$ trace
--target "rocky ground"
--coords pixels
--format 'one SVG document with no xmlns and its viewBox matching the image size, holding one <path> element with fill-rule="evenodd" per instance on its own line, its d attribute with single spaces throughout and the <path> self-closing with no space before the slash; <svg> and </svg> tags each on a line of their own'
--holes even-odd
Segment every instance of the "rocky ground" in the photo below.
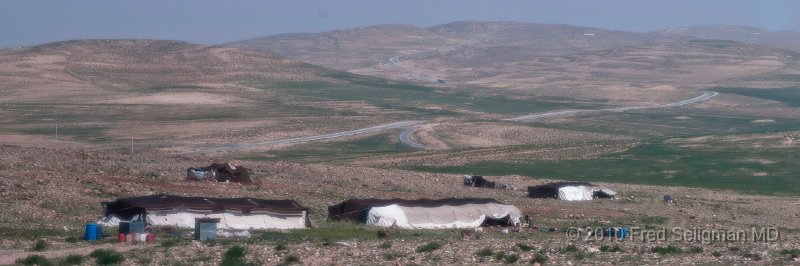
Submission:
<svg viewBox="0 0 800 266">
<path fill-rule="evenodd" d="M 297 260 L 306 264 L 474 264 L 543 261 L 554 264 L 683 264 L 700 263 L 725 264 L 758 261 L 787 262 L 800 250 L 799 231 L 796 222 L 800 215 L 797 197 L 746 195 L 733 192 L 681 187 L 663 187 L 623 184 L 601 184 L 619 192 L 620 199 L 577 202 L 525 198 L 525 187 L 553 181 L 536 177 L 513 176 L 487 177 L 491 180 L 515 185 L 520 190 L 506 190 L 463 187 L 461 176 L 355 166 L 240 160 L 233 163 L 252 168 L 256 183 L 250 184 L 198 182 L 185 180 L 185 168 L 230 159 L 223 155 L 216 157 L 184 157 L 151 152 L 143 152 L 131 155 L 115 150 L 90 149 L 83 147 L 40 148 L 5 145 L 0 147 L 0 196 L 5 199 L 0 205 L 1 246 L 0 257 L 9 258 L 39 254 L 50 255 L 55 262 L 69 254 L 86 254 L 97 248 L 108 248 L 78 240 L 83 224 L 98 220 L 102 214 L 100 202 L 122 197 L 162 193 L 224 197 L 245 196 L 272 199 L 293 198 L 310 208 L 311 217 L 316 229 L 287 232 L 254 232 L 250 239 L 229 239 L 207 244 L 163 237 L 153 244 L 134 249 L 122 249 L 126 264 L 184 264 L 217 265 L 232 247 L 240 245 L 246 249 L 244 260 L 258 264 L 277 264 Z M 513 204 L 532 217 L 531 228 L 503 233 L 500 228 L 490 228 L 481 233 L 464 235 L 458 230 L 412 232 L 392 229 L 387 238 L 379 238 L 376 228 L 326 222 L 326 207 L 346 199 L 367 197 L 392 198 L 489 197 Z M 656 231 L 666 228 L 671 238 L 672 228 L 708 230 L 743 230 L 749 233 L 752 227 L 775 227 L 781 236 L 776 241 L 716 241 L 712 242 L 656 240 L 596 241 L 589 239 L 570 240 L 566 232 L 569 227 L 605 228 L 610 226 L 633 226 Z M 38 239 L 48 243 L 43 251 L 30 253 Z M 677 204 L 664 204 L 661 198 L 666 193 L 677 198 Z M 442 245 L 428 252 L 416 250 L 433 242 Z"/>
</svg>

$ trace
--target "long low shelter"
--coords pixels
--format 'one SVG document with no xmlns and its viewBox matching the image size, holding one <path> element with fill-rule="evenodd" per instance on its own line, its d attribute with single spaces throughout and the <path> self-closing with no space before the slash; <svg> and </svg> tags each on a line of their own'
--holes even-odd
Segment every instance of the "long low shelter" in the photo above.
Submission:
<svg viewBox="0 0 800 266">
<path fill-rule="evenodd" d="M 537 186 L 528 187 L 528 196 L 532 198 L 552 198 L 570 201 L 576 201 L 591 200 L 595 198 L 613 198 L 616 194 L 616 192 L 606 188 L 598 186 L 585 182 L 556 182 Z"/>
<path fill-rule="evenodd" d="M 448 198 L 446 199 L 419 199 L 415 200 L 395 199 L 352 199 L 328 207 L 329 218 L 333 220 L 349 220 L 376 226 L 387 227 L 395 226 L 407 229 L 469 228 L 475 228 L 488 225 L 517 226 L 520 222 L 521 211 L 514 206 L 491 199 L 465 198 Z"/>
<path fill-rule="evenodd" d="M 111 202 L 104 203 L 105 211 L 105 217 L 100 223 L 104 225 L 115 225 L 122 221 L 140 220 L 145 221 L 152 226 L 173 226 L 187 228 L 194 228 L 196 218 L 219 218 L 220 222 L 217 227 L 221 229 L 292 229 L 309 227 L 308 209 L 293 200 L 270 200 L 250 198 L 228 198 L 188 197 L 168 195 L 152 195 L 139 197 L 121 198 Z"/>
</svg>

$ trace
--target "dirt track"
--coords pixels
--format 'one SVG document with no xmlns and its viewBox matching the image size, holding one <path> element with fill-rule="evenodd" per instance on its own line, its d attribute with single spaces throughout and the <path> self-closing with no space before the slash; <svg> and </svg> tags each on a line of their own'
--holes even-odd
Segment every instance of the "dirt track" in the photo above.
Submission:
<svg viewBox="0 0 800 266">
<path fill-rule="evenodd" d="M 405 129 L 407 132 L 409 126 L 424 122 L 411 120 L 409 121 L 404 121 L 387 124 L 371 127 L 353 130 L 326 134 L 313 136 L 300 137 L 281 140 L 268 141 L 256 143 L 242 144 L 231 144 L 211 149 L 196 151 L 188 154 L 205 154 L 219 152 L 223 152 L 246 149 L 270 146 L 286 144 L 291 144 L 300 143 L 323 140 L 374 132 L 390 129 Z M 418 145 L 406 137 L 407 142 L 403 141 L 405 143 L 414 147 Z"/>
<path fill-rule="evenodd" d="M 566 116 L 587 113 L 612 112 L 620 112 L 634 110 L 639 110 L 660 108 L 685 106 L 691 104 L 707 100 L 718 95 L 718 92 L 706 91 L 702 95 L 689 99 L 671 103 L 652 106 L 642 106 L 630 107 L 614 108 L 595 110 L 571 110 L 559 111 L 536 114 L 527 115 L 513 118 L 503 119 L 505 121 L 519 121 L 523 122 L 528 121 L 528 122 L 546 118 L 553 118 Z"/>
</svg>

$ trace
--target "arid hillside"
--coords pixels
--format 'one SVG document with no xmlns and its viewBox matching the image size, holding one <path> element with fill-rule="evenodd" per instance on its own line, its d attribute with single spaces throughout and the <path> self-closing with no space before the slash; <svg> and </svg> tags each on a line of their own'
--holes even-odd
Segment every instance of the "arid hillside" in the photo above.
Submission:
<svg viewBox="0 0 800 266">
<path fill-rule="evenodd" d="M 657 33 L 666 35 L 683 36 L 706 39 L 732 40 L 741 42 L 750 43 L 796 51 L 800 51 L 800 33 L 788 31 L 769 31 L 753 27 L 722 25 L 717 26 L 704 26 L 682 27 L 664 30 Z"/>
<path fill-rule="evenodd" d="M 554 55 L 583 50 L 599 50 L 614 47 L 647 43 L 653 41 L 653 36 L 649 35 L 561 25 L 553 25 L 510 22 L 454 22 L 447 24 L 424 28 L 407 25 L 381 25 L 313 34 L 308 33 L 276 35 L 231 43 L 227 46 L 260 50 L 283 55 L 303 61 L 333 68 L 353 69 L 373 66 L 377 64 L 389 64 L 409 60 L 432 57 L 451 51 L 475 46 L 488 47 L 528 47 L 538 55 Z M 398 56 L 395 62 L 390 62 L 390 58 Z"/>
<path fill-rule="evenodd" d="M 486 86 L 527 90 L 552 86 L 595 85 L 654 85 L 705 86 L 738 81 L 749 77 L 796 69 L 796 54 L 783 48 L 791 48 L 792 34 L 761 31 L 769 41 L 751 41 L 747 38 L 739 38 L 725 28 L 718 30 L 687 29 L 668 32 L 638 33 L 613 31 L 572 26 L 507 22 L 456 22 L 448 24 L 424 28 L 399 25 L 387 25 L 312 34 L 286 34 L 230 43 L 229 46 L 271 52 L 314 64 L 346 70 L 355 73 L 428 83 L 476 84 Z M 730 38 L 734 41 L 716 40 Z"/>
<path fill-rule="evenodd" d="M 26 48 L 0 50 L 0 89 L 3 93 L 2 102 L 25 102 L 43 100 L 52 100 L 58 96 L 63 100 L 80 99 L 107 94 L 116 97 L 122 92 L 156 90 L 177 86 L 197 86 L 220 88 L 250 81 L 293 80 L 319 80 L 326 69 L 264 53 L 243 51 L 233 48 L 205 46 L 178 41 L 144 40 L 80 40 L 53 43 Z"/>
</svg>

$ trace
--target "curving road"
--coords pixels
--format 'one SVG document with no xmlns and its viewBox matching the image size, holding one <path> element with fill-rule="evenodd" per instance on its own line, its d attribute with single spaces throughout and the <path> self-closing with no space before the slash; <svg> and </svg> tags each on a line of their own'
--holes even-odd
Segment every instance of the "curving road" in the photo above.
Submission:
<svg viewBox="0 0 800 266">
<path fill-rule="evenodd" d="M 633 110 L 639 110 L 672 107 L 676 107 L 688 105 L 707 100 L 718 95 L 718 92 L 709 91 L 705 91 L 702 95 L 689 99 L 681 101 L 665 104 L 650 106 L 624 107 L 620 108 L 614 108 L 594 110 L 569 110 L 559 111 L 528 115 L 512 118 L 502 119 L 505 121 L 514 121 L 529 122 L 541 119 L 549 118 L 560 117 L 584 113 L 613 112 L 619 112 Z"/>
<path fill-rule="evenodd" d="M 416 129 L 411 126 L 425 122 L 417 120 L 409 120 L 354 130 L 326 134 L 313 136 L 300 137 L 287 139 L 245 144 L 232 144 L 214 148 L 187 153 L 185 154 L 201 154 L 230 151 L 254 148 L 278 145 L 301 143 L 324 140 L 355 135 L 386 130 L 397 129 L 403 130 L 399 136 L 399 140 L 403 143 L 413 148 L 422 149 L 427 148 L 422 144 L 415 141 L 411 138 Z M 568 116 L 583 113 L 612 112 L 620 112 L 625 111 L 684 106 L 707 100 L 718 95 L 718 92 L 706 91 L 702 95 L 689 99 L 681 101 L 659 105 L 615 108 L 592 110 L 567 110 L 528 115 L 512 118 L 502 119 L 505 121 L 534 121 L 539 119 Z"/>
<path fill-rule="evenodd" d="M 408 126 L 404 127 L 404 131 L 399 135 L 399 140 L 403 143 L 413 148 L 420 149 L 425 149 L 426 147 L 422 144 L 417 142 L 412 139 L 411 138 L 412 135 L 416 130 L 417 129 L 412 127 Z"/>
<path fill-rule="evenodd" d="M 411 120 L 398 122 L 360 129 L 326 134 L 313 136 L 300 137 L 281 140 L 268 141 L 256 143 L 242 144 L 232 144 L 214 148 L 187 153 L 188 154 L 202 154 L 220 152 L 224 152 L 238 150 L 278 145 L 302 143 L 336 138 L 393 129 L 404 129 L 400 139 L 403 143 L 413 147 L 420 147 L 424 148 L 424 145 L 417 143 L 410 139 L 411 132 L 412 134 L 415 129 L 410 126 L 424 122 L 424 121 Z"/>
</svg>

